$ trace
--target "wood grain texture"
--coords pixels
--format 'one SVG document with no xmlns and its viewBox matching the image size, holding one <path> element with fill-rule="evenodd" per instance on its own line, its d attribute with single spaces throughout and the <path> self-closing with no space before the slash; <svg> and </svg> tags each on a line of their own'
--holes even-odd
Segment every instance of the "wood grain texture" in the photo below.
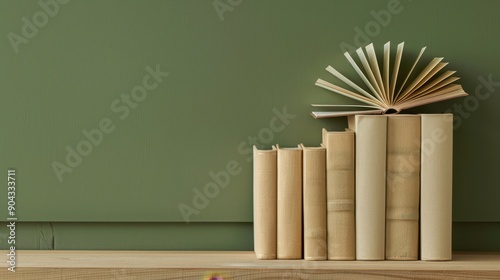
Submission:
<svg viewBox="0 0 500 280">
<path fill-rule="evenodd" d="M 16 273 L 7 272 L 6 262 L 0 263 L 0 279 L 202 279 L 211 275 L 221 274 L 225 279 L 340 279 L 345 280 L 366 279 L 500 279 L 500 253 L 454 253 L 453 261 L 443 262 L 413 261 L 316 261 L 294 260 L 257 260 L 251 251 L 218 252 L 154 251 L 17 251 L 18 260 Z M 1 251 L 3 256 L 7 251 Z"/>
</svg>

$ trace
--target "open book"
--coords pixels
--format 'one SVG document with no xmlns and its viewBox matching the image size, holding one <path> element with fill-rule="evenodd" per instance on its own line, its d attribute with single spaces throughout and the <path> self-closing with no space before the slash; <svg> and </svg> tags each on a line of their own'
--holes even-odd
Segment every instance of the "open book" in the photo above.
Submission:
<svg viewBox="0 0 500 280">
<path fill-rule="evenodd" d="M 400 73 L 401 63 L 403 54 L 404 42 L 398 45 L 392 65 L 390 58 L 391 54 L 390 41 L 384 45 L 383 63 L 380 69 L 373 44 L 367 45 L 364 49 L 360 48 L 356 50 L 362 69 L 347 51 L 344 55 L 367 87 L 363 88 L 343 75 L 330 65 L 325 69 L 354 90 L 338 86 L 321 79 L 317 80 L 316 85 L 357 101 L 362 105 L 355 104 L 351 105 L 337 105 L 311 104 L 315 107 L 332 108 L 336 111 L 319 111 L 311 112 L 314 118 L 323 118 L 354 115 L 359 114 L 383 114 L 398 113 L 402 110 L 427 104 L 468 95 L 459 84 L 452 84 L 460 78 L 452 76 L 457 71 L 441 71 L 448 63 L 442 61 L 442 57 L 432 59 L 423 69 L 420 73 L 416 73 L 415 69 L 426 48 L 421 49 L 408 73 Z M 345 111 L 345 108 L 356 108 L 353 110 Z"/>
</svg>

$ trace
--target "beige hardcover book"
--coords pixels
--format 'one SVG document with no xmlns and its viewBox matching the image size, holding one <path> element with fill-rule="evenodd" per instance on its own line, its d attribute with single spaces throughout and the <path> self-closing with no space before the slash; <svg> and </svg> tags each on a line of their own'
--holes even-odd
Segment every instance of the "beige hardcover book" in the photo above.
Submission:
<svg viewBox="0 0 500 280">
<path fill-rule="evenodd" d="M 270 150 L 258 150 L 254 145 L 253 150 L 253 161 L 254 171 L 253 175 L 254 215 L 254 249 L 257 259 L 277 259 L 277 150 L 275 146 Z"/>
<path fill-rule="evenodd" d="M 421 135 L 421 193 L 421 260 L 451 260 L 452 256 L 452 172 L 453 150 L 453 114 L 437 114 L 427 115 L 421 115 L 422 128 Z"/>
<path fill-rule="evenodd" d="M 301 144 L 303 151 L 303 214 L 304 244 L 304 260 L 326 260 L 327 256 L 326 237 L 327 239 L 326 226 L 326 152 L 325 147 L 306 147 Z"/>
<path fill-rule="evenodd" d="M 327 212 L 327 251 L 329 260 L 355 260 L 355 239 L 354 186 L 354 180 L 355 176 L 354 167 L 355 162 L 354 158 L 355 136 L 353 130 L 341 131 L 328 131 L 323 128 L 323 144 L 326 148 L 326 156 Z"/>
<path fill-rule="evenodd" d="M 277 157 L 278 175 L 277 179 L 278 185 L 277 190 L 277 259 L 302 259 L 302 150 L 300 147 L 296 148 L 282 148 L 277 145 Z"/>
<path fill-rule="evenodd" d="M 355 167 L 356 171 L 355 182 L 356 240 L 356 260 L 385 260 L 385 223 L 386 169 L 386 155 L 387 117 L 384 115 L 356 115 L 349 118 L 355 117 L 354 121 L 350 121 L 356 134 L 356 160 Z"/>
<path fill-rule="evenodd" d="M 389 115 L 387 121 L 387 154 L 386 197 L 386 259 L 391 260 L 418 260 L 419 218 L 420 173 L 420 131 L 421 127 L 420 119 L 420 115 Z"/>
</svg>

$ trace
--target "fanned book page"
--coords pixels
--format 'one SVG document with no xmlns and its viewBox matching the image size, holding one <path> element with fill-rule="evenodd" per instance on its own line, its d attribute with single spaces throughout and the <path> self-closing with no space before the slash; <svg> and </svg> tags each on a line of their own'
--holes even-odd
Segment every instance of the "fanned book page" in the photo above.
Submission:
<svg viewBox="0 0 500 280">
<path fill-rule="evenodd" d="M 453 76 L 456 71 L 447 71 L 443 70 L 448 63 L 442 62 L 442 57 L 432 58 L 419 73 L 417 70 L 426 47 L 422 48 L 407 73 L 402 73 L 401 65 L 403 56 L 404 42 L 398 45 L 391 63 L 391 45 L 388 41 L 384 46 L 381 60 L 377 59 L 375 48 L 372 43 L 355 51 L 359 61 L 358 63 L 347 51 L 344 55 L 363 83 L 357 84 L 330 65 L 325 69 L 342 82 L 342 86 L 318 79 L 315 84 L 320 87 L 352 99 L 354 104 L 311 104 L 316 108 L 322 108 L 324 111 L 312 111 L 312 116 L 316 118 L 324 118 L 364 114 L 374 114 L 397 113 L 406 109 L 468 95 L 459 84 L 454 84 L 459 78 Z"/>
</svg>

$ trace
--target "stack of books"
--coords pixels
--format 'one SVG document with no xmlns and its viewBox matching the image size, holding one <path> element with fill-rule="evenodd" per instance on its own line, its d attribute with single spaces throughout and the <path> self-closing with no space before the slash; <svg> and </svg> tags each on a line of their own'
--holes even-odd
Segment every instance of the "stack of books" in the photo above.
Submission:
<svg viewBox="0 0 500 280">
<path fill-rule="evenodd" d="M 404 79 L 398 80 L 399 67 L 401 63 L 403 44 L 398 44 L 394 64 L 390 67 L 390 42 L 384 46 L 383 70 L 381 75 L 373 45 L 358 49 L 357 53 L 365 71 L 361 70 L 349 54 L 344 54 L 368 87 L 368 92 L 357 85 L 330 66 L 326 69 L 357 92 L 320 80 L 316 84 L 337 93 L 347 96 L 366 104 L 348 106 L 362 108 L 353 111 L 313 112 L 315 118 L 348 116 L 348 128 L 344 131 L 322 131 L 322 145 L 317 147 L 306 147 L 302 144 L 296 147 L 284 148 L 277 145 L 268 150 L 260 150 L 254 147 L 254 242 L 256 258 L 263 259 L 348 260 L 451 260 L 453 115 L 449 114 L 387 114 L 428 103 L 467 95 L 460 86 L 452 83 L 459 78 L 452 77 L 454 70 L 438 74 L 446 64 L 441 62 L 442 58 L 434 58 L 414 79 L 409 78 L 425 48 L 421 50 L 415 62 Z M 338 107 L 329 105 L 313 105 L 320 107 Z M 408 80 L 413 81 L 406 86 Z"/>
</svg>

